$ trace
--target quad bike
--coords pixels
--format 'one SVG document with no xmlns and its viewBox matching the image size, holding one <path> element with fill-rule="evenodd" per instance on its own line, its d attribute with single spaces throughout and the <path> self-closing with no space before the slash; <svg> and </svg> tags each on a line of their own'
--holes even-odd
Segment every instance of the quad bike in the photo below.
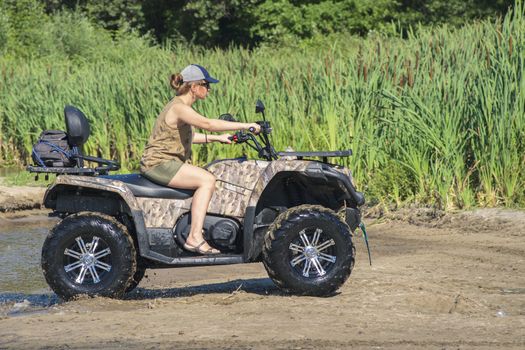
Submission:
<svg viewBox="0 0 525 350">
<path fill-rule="evenodd" d="M 31 172 L 57 175 L 56 180 L 47 188 L 43 204 L 62 220 L 50 231 L 43 245 L 41 264 L 46 281 L 58 296 L 66 300 L 81 294 L 119 297 L 135 288 L 143 277 L 146 269 L 263 262 L 270 277 L 278 287 L 288 293 L 320 296 L 333 294 L 346 280 L 353 269 L 355 252 L 352 235 L 361 222 L 359 206 L 364 205 L 364 196 L 354 188 L 349 169 L 328 162 L 329 158 L 351 156 L 351 150 L 327 152 L 276 152 L 270 142 L 271 127 L 264 115 L 264 104 L 257 100 L 256 113 L 262 113 L 261 131 L 258 137 L 251 133 L 238 132 L 231 138 L 235 144 L 246 144 L 255 149 L 262 160 L 249 160 L 245 157 L 215 161 L 204 167 L 217 177 L 216 188 L 210 203 L 204 225 L 204 236 L 211 246 L 220 250 L 220 255 L 199 255 L 182 249 L 191 225 L 190 209 L 193 191 L 160 186 L 138 174 L 108 175 L 109 171 L 119 169 L 117 162 L 83 155 L 81 150 L 90 133 L 89 123 L 80 110 L 70 106 L 65 107 L 65 114 L 68 162 L 50 163 L 37 157 L 38 164 L 27 168 Z M 84 161 L 99 163 L 94 167 L 84 167 Z M 223 115 L 223 119 L 232 120 L 231 115 Z"/>
</svg>

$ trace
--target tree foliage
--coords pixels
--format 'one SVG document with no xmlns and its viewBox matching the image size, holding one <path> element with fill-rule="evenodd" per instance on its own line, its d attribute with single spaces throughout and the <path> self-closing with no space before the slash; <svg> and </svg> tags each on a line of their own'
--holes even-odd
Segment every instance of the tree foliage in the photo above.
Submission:
<svg viewBox="0 0 525 350">
<path fill-rule="evenodd" d="M 323 1 L 301 1 L 280 0 L 276 1 L 265 1 L 258 9 L 256 22 L 252 29 L 254 36 L 259 37 L 266 41 L 279 41 L 283 39 L 310 38 L 319 35 L 325 35 L 340 32 L 346 32 L 354 34 L 364 34 L 373 29 L 383 29 L 383 26 L 395 18 L 394 15 L 396 3 L 390 0 L 362 1 L 347 0 L 339 1 L 335 0 Z"/>
<path fill-rule="evenodd" d="M 123 27 L 129 27 L 143 29 L 144 22 L 142 6 L 148 1 L 142 0 L 40 0 L 48 13 L 56 12 L 65 9 L 83 13 L 94 21 L 100 24 L 106 29 L 115 31 Z"/>
<path fill-rule="evenodd" d="M 501 15 L 505 13 L 514 0 L 291 0 L 139 0 L 0 0 L 0 53 L 8 51 L 16 55 L 26 56 L 30 52 L 42 53 L 54 45 L 54 38 L 43 32 L 58 18 L 76 18 L 81 21 L 90 21 L 94 25 L 105 29 L 115 37 L 123 31 L 134 31 L 143 35 L 150 34 L 159 42 L 190 43 L 209 47 L 214 46 L 226 47 L 232 44 L 251 47 L 266 43 L 287 44 L 314 38 L 321 43 L 332 35 L 342 33 L 364 36 L 371 32 L 398 35 L 420 24 L 427 25 L 446 23 L 457 26 L 470 19 Z M 64 12 L 76 14 L 69 17 L 64 17 Z M 68 33 L 75 28 L 63 28 Z"/>
<path fill-rule="evenodd" d="M 152 30 L 159 41 L 169 40 L 193 42 L 197 44 L 226 46 L 232 43 L 246 45 L 255 45 L 261 42 L 283 42 L 299 40 L 341 32 L 352 34 L 365 35 L 371 31 L 377 31 L 389 34 L 407 29 L 420 23 L 426 25 L 445 23 L 460 25 L 471 19 L 504 14 L 513 0 L 363 0 L 219 0 L 213 2 L 205 0 L 178 1 L 162 0 L 149 0 L 143 2 L 144 23 L 143 29 Z"/>
<path fill-rule="evenodd" d="M 38 51 L 42 45 L 41 36 L 41 31 L 47 19 L 42 4 L 34 0 L 4 0 L 0 2 L 0 27 L 2 30 L 2 34 L 0 34 L 0 51 L 4 46 L 4 49 L 9 48 L 16 54 L 22 54 L 29 51 Z"/>
<path fill-rule="evenodd" d="M 159 0 L 150 0 L 143 3 L 144 21 L 143 29 L 153 29 L 156 37 L 161 41 L 167 40 L 187 41 L 199 44 L 224 46 L 233 43 L 247 45 L 253 45 L 263 42 L 283 42 L 299 40 L 336 33 L 344 33 L 365 35 L 372 30 L 390 34 L 394 31 L 405 30 L 420 23 L 427 25 L 447 22 L 453 25 L 460 25 L 470 19 L 503 14 L 514 0 L 379 0 L 373 1 L 363 0 L 217 0 L 212 2 L 205 0 L 179 1 Z M 395 23 L 397 29 L 393 29 L 391 23 Z"/>
<path fill-rule="evenodd" d="M 0 0 L 0 55 L 5 55 L 17 58 L 26 58 L 62 56 L 78 62 L 92 59 L 97 56 L 103 55 L 111 61 L 113 49 L 118 45 L 133 42 L 133 45 L 148 45 L 151 43 L 143 37 L 139 39 L 137 35 L 128 31 L 123 31 L 121 26 L 112 31 L 106 30 L 89 18 L 83 12 L 62 11 L 47 15 L 44 4 L 37 0 Z"/>
<path fill-rule="evenodd" d="M 454 25 L 460 25 L 471 19 L 478 19 L 489 16 L 501 15 L 507 12 L 509 6 L 513 5 L 514 0 L 419 0 L 397 0 L 400 17 L 408 24 L 416 22 L 420 22 L 424 24 L 441 23 L 448 23 Z"/>
</svg>

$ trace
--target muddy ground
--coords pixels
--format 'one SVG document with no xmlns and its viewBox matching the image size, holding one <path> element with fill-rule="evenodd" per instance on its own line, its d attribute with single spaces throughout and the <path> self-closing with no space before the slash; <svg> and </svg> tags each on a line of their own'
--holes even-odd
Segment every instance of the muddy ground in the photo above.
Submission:
<svg viewBox="0 0 525 350">
<path fill-rule="evenodd" d="M 356 237 L 357 255 L 356 265 L 350 278 L 336 295 L 324 298 L 291 296 L 282 294 L 268 278 L 262 264 L 150 270 L 138 289 L 123 300 L 88 298 L 65 303 L 49 297 L 50 306 L 29 312 L 12 312 L 13 308 L 24 308 L 23 301 L 0 309 L 0 348 L 52 348 L 75 349 L 81 348 L 200 349 L 370 349 L 525 349 L 525 212 L 495 209 L 477 211 L 443 215 L 432 211 L 410 210 L 367 220 L 372 249 L 373 266 L 369 266 L 366 251 L 362 237 Z"/>
<path fill-rule="evenodd" d="M 46 188 L 44 187 L 18 186 L 4 186 L 2 177 L 0 179 L 0 218 L 7 216 L 13 217 L 12 213 L 19 211 L 39 209 L 42 207 L 42 201 Z M 24 213 L 23 215 L 28 215 Z"/>
</svg>

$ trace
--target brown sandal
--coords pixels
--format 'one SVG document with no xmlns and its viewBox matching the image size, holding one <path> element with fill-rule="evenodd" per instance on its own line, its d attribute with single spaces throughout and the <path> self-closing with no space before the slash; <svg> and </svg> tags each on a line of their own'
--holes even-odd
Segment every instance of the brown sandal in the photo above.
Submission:
<svg viewBox="0 0 525 350">
<path fill-rule="evenodd" d="M 196 246 L 191 245 L 187 243 L 185 243 L 183 247 L 187 250 L 191 252 L 196 252 L 203 255 L 209 255 L 220 254 L 220 251 L 211 247 L 205 250 L 201 249 L 202 246 L 207 243 L 204 239 L 202 242 L 201 242 Z"/>
</svg>

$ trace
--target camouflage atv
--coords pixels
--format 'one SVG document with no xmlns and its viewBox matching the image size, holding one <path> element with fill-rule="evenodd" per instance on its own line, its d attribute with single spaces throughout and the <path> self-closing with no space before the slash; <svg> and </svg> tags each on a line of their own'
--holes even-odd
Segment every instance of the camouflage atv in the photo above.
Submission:
<svg viewBox="0 0 525 350">
<path fill-rule="evenodd" d="M 119 297 L 135 288 L 143 277 L 146 269 L 262 262 L 272 280 L 285 292 L 303 295 L 329 295 L 338 289 L 349 276 L 353 268 L 355 251 L 351 235 L 361 222 L 359 206 L 364 203 L 364 196 L 355 190 L 349 169 L 328 162 L 329 158 L 350 156 L 352 151 L 316 152 L 275 152 L 269 138 L 271 127 L 264 117 L 264 105 L 258 100 L 255 111 L 263 114 L 259 139 L 250 133 L 238 132 L 233 136 L 233 143 L 246 144 L 255 149 L 262 160 L 249 160 L 245 157 L 214 161 L 205 168 L 216 176 L 217 183 L 204 224 L 205 236 L 210 245 L 222 251 L 217 255 L 198 255 L 182 249 L 191 224 L 190 210 L 193 191 L 163 187 L 149 181 L 139 174 L 108 175 L 108 171 L 119 169 L 116 162 L 82 155 L 81 149 L 89 135 L 89 123 L 81 111 L 68 105 L 65 110 L 69 167 L 37 155 L 38 165 L 27 167 L 30 172 L 58 174 L 45 193 L 44 206 L 62 219 L 49 233 L 42 248 L 42 267 L 47 284 L 62 298 L 68 299 L 80 294 Z M 99 163 L 95 168 L 84 167 L 84 161 Z M 232 119 L 228 114 L 222 119 Z"/>
</svg>

